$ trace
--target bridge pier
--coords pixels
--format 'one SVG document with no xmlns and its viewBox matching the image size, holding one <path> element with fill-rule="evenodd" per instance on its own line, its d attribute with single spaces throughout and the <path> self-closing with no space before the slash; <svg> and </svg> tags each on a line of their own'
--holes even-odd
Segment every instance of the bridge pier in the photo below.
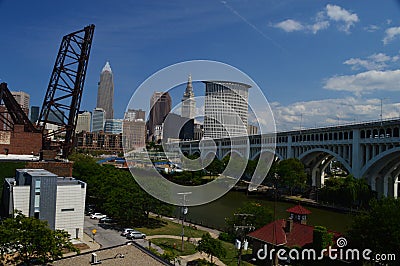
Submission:
<svg viewBox="0 0 400 266">
<path fill-rule="evenodd" d="M 385 175 L 383 181 L 383 196 L 386 197 L 388 196 L 389 186 L 389 174 L 387 175 Z"/>
</svg>

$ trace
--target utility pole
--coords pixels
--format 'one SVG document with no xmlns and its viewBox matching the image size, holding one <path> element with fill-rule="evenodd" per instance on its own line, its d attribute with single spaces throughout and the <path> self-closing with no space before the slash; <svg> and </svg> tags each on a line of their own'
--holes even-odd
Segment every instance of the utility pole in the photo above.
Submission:
<svg viewBox="0 0 400 266">
<path fill-rule="evenodd" d="M 300 116 L 300 135 L 302 130 L 302 125 L 303 113 L 301 113 Z"/>
<path fill-rule="evenodd" d="M 278 173 L 274 173 L 274 182 L 275 180 L 274 189 L 274 201 L 273 218 L 274 223 L 273 228 L 273 233 L 272 231 L 273 237 L 273 241 L 275 245 L 276 243 L 276 222 L 275 224 L 276 218 L 276 212 L 277 194 L 277 188 L 279 177 Z M 278 265 L 277 253 L 276 255 L 275 253 L 275 257 L 273 261 L 272 260 L 272 265 Z"/>
<path fill-rule="evenodd" d="M 238 256 L 238 264 L 236 265 L 240 266 L 241 265 L 241 261 L 242 251 L 246 234 L 251 231 L 255 229 L 255 227 L 254 226 L 250 224 L 246 224 L 246 220 L 246 218 L 250 216 L 252 217 L 255 215 L 251 214 L 234 214 L 234 216 L 238 216 L 241 217 L 242 224 L 244 224 L 246 225 L 234 225 L 235 231 L 239 232 L 238 235 L 240 240 L 240 244 Z"/>
<path fill-rule="evenodd" d="M 188 208 L 186 206 L 186 196 L 192 194 L 192 192 L 182 192 L 180 193 L 176 193 L 179 195 L 183 195 L 183 203 L 181 209 L 182 221 L 182 225 L 181 242 L 181 247 L 182 253 L 184 250 L 184 225 L 185 215 L 187 214 L 188 210 Z"/>
<path fill-rule="evenodd" d="M 380 121 L 382 126 L 383 120 L 383 101 L 389 99 L 387 98 L 380 98 Z"/>
</svg>

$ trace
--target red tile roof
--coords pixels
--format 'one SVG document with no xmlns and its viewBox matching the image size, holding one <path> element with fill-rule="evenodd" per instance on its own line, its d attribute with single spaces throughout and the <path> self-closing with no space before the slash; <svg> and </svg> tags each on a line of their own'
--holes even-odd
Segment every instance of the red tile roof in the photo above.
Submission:
<svg viewBox="0 0 400 266">
<path fill-rule="evenodd" d="M 311 210 L 310 212 L 309 210 L 305 208 L 300 205 L 296 205 L 296 206 L 290 208 L 286 210 L 287 212 L 296 214 L 305 215 L 311 214 Z"/>
<path fill-rule="evenodd" d="M 308 244 L 312 244 L 313 240 L 313 232 L 314 226 L 293 222 L 293 226 L 291 232 L 285 232 L 286 221 L 285 219 L 281 219 L 270 223 L 259 229 L 248 234 L 249 237 L 253 238 L 265 243 L 272 244 L 276 246 L 283 245 L 287 247 L 303 247 Z M 340 233 L 334 232 L 329 230 L 327 231 L 334 234 L 334 239 L 340 236 Z M 275 236 L 273 233 L 275 230 Z"/>
<path fill-rule="evenodd" d="M 294 222 L 292 229 L 290 233 L 285 232 L 286 219 L 281 219 L 270 223 L 259 229 L 247 235 L 248 236 L 261 241 L 278 246 L 279 245 L 284 245 L 288 247 L 298 246 L 302 247 L 305 245 L 313 242 L 313 226 L 306 225 Z M 273 233 L 275 230 L 275 236 Z"/>
</svg>

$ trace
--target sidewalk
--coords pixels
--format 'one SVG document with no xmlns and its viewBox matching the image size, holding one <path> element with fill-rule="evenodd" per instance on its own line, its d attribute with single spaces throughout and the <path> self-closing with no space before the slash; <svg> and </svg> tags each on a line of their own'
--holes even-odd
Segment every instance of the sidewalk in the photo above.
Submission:
<svg viewBox="0 0 400 266">
<path fill-rule="evenodd" d="M 100 249 L 101 247 L 102 246 L 98 243 L 93 241 L 91 237 L 85 233 L 83 235 L 83 239 L 73 239 L 72 238 L 71 243 L 79 248 L 81 253 L 88 252 Z M 74 252 L 64 253 L 63 257 L 66 257 L 71 256 L 77 254 Z"/>
<path fill-rule="evenodd" d="M 181 258 L 181 265 L 186 265 L 187 263 L 187 262 L 199 259 L 204 259 L 211 262 L 210 256 L 209 258 L 205 253 L 203 253 L 197 252 L 191 255 L 183 256 L 179 257 Z M 220 266 L 224 266 L 227 264 L 225 264 L 216 257 L 213 257 L 213 263 Z"/>
<path fill-rule="evenodd" d="M 214 229 L 191 223 L 185 221 L 184 224 L 186 226 L 196 226 L 197 229 L 204 231 L 209 232 L 212 237 L 217 239 L 221 231 Z M 178 218 L 163 216 L 159 216 L 159 217 L 178 224 L 182 224 L 182 220 L 178 219 Z M 158 217 L 158 216 L 158 215 L 152 213 L 153 216 Z"/>
</svg>

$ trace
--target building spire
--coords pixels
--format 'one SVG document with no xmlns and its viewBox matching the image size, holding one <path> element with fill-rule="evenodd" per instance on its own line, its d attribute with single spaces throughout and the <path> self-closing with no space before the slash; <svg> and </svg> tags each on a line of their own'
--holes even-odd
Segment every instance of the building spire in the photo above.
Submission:
<svg viewBox="0 0 400 266">
<path fill-rule="evenodd" d="M 102 72 L 109 71 L 107 72 L 112 72 L 111 67 L 108 61 L 107 61 L 105 65 L 102 70 Z"/>
<path fill-rule="evenodd" d="M 189 74 L 188 79 L 187 85 L 184 95 L 184 97 L 191 98 L 189 97 L 194 97 L 194 95 L 192 83 L 192 79 L 191 74 Z"/>
<path fill-rule="evenodd" d="M 192 79 L 191 75 L 189 75 L 187 84 L 186 89 L 183 96 L 182 101 L 182 105 L 181 116 L 184 117 L 191 119 L 193 119 L 195 116 L 195 101 L 194 94 L 193 90 Z"/>
</svg>

